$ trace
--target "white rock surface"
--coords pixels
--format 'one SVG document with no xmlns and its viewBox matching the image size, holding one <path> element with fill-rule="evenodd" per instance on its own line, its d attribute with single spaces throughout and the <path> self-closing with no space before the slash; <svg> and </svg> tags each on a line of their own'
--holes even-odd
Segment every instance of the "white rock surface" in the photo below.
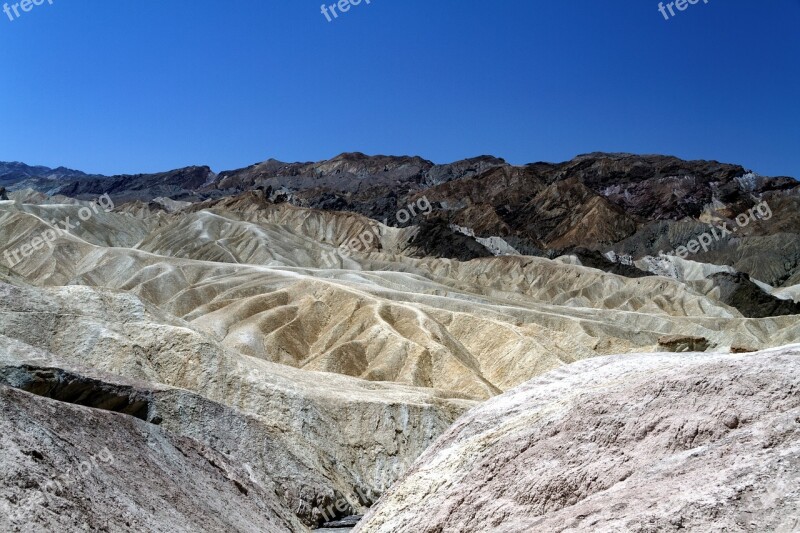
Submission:
<svg viewBox="0 0 800 533">
<path fill-rule="evenodd" d="M 773 531 L 792 532 L 800 530 L 800 345 L 747 355 L 675 354 L 639 354 L 597 358 L 561 368 L 533 380 L 470 411 L 433 445 L 355 529 L 360 533 L 434 532 L 609 531 Z"/>
</svg>

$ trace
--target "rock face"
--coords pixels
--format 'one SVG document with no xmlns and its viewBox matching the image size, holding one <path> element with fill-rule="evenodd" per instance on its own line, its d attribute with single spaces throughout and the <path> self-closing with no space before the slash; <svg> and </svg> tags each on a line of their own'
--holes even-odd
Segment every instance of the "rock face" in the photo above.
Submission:
<svg viewBox="0 0 800 533">
<path fill-rule="evenodd" d="M 742 273 L 730 274 L 721 272 L 708 277 L 720 291 L 720 300 L 738 309 L 744 316 L 758 318 L 770 316 L 791 315 L 800 315 L 800 305 L 789 300 L 780 299 L 768 294 L 761 288 L 750 280 L 748 275 Z"/>
<path fill-rule="evenodd" d="M 253 482 L 247 470 L 224 455 L 193 439 L 176 436 L 157 426 L 130 416 L 63 403 L 0 385 L 0 530 L 8 532 L 61 531 L 146 531 L 163 532 L 230 531 L 301 532 L 307 530 L 274 493 Z"/>
<path fill-rule="evenodd" d="M 36 395 L 67 403 L 126 414 L 152 423 L 161 423 L 162 419 L 156 412 L 154 396 L 152 391 L 106 380 L 102 380 L 86 376 L 60 368 L 35 366 L 23 363 L 17 366 L 0 366 L 0 384 L 14 387 Z"/>
<path fill-rule="evenodd" d="M 115 412 L 156 424 L 173 436 L 190 438 L 225 455 L 226 459 L 247 469 L 248 478 L 308 526 L 351 514 L 363 513 L 424 449 L 474 402 L 452 398 L 442 392 L 390 384 L 375 384 L 342 376 L 292 369 L 227 350 L 207 335 L 194 331 L 186 324 L 144 304 L 136 296 L 81 287 L 45 289 L 0 284 L 0 384 L 31 392 L 63 405 L 77 405 Z M 86 510 L 102 516 L 104 512 L 100 507 Z M 14 431 L 27 433 L 26 427 L 20 424 Z"/>
<path fill-rule="evenodd" d="M 355 528 L 358 533 L 388 532 L 651 531 L 797 531 L 800 527 L 800 345 L 747 355 L 651 354 L 604 357 L 576 363 L 533 380 L 472 410 L 443 435 Z"/>
<path fill-rule="evenodd" d="M 659 346 L 665 349 L 662 351 L 679 352 L 689 352 L 704 351 L 709 348 L 709 343 L 707 339 L 701 337 L 697 337 L 674 335 L 666 336 L 659 339 Z"/>
</svg>

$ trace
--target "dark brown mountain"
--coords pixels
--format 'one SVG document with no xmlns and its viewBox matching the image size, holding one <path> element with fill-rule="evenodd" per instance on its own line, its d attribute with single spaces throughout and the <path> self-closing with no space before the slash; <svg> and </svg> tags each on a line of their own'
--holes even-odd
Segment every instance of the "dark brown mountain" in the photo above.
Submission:
<svg viewBox="0 0 800 533">
<path fill-rule="evenodd" d="M 735 225 L 735 217 L 765 200 L 773 209 L 769 220 L 756 221 L 737 233 L 735 238 L 714 243 L 711 248 L 690 258 L 698 261 L 728 265 L 775 286 L 800 282 L 800 188 L 792 177 L 769 178 L 752 174 L 741 166 L 713 161 L 685 161 L 671 156 L 592 153 L 561 163 L 538 162 L 522 166 L 511 165 L 499 158 L 484 156 L 441 165 L 413 156 L 370 156 L 360 153 L 346 153 L 322 162 L 286 163 L 272 159 L 249 167 L 215 174 L 207 167 L 191 167 L 158 174 L 105 177 L 87 177 L 38 183 L 36 189 L 85 199 L 107 193 L 117 201 L 136 200 L 147 201 L 159 196 L 192 201 L 220 198 L 259 188 L 269 201 L 325 210 L 352 211 L 392 225 L 421 224 L 416 244 L 420 254 L 463 259 L 482 256 L 490 251 L 475 239 L 499 236 L 519 253 L 552 257 L 581 250 L 602 253 L 610 251 L 636 258 L 676 249 L 710 230 L 709 223 Z M 418 213 L 410 220 L 397 221 L 396 214 L 409 203 L 429 201 L 430 212 Z"/>
<path fill-rule="evenodd" d="M 0 186 L 3 186 L 15 189 L 29 186 L 33 187 L 35 184 L 47 186 L 49 184 L 52 188 L 52 181 L 56 180 L 75 179 L 88 177 L 88 175 L 81 171 L 70 169 L 64 167 L 52 168 L 44 166 L 32 166 L 19 162 L 0 162 Z"/>
<path fill-rule="evenodd" d="M 200 198 L 195 192 L 217 176 L 206 166 L 193 166 L 166 172 L 153 174 L 124 175 L 88 180 L 73 181 L 63 185 L 58 189 L 58 193 L 72 197 L 90 199 L 103 194 L 108 194 L 117 201 L 125 201 L 138 200 L 145 201 L 160 197 L 167 197 L 177 200 L 195 200 Z"/>
</svg>

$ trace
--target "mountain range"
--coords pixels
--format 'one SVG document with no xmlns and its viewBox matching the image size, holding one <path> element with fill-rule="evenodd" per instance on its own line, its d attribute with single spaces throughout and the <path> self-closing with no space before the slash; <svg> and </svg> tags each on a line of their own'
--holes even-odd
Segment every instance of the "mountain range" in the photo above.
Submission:
<svg viewBox="0 0 800 533">
<path fill-rule="evenodd" d="M 264 190 L 267 201 L 326 211 L 358 213 L 391 226 L 415 224 L 420 228 L 413 241 L 419 255 L 465 260 L 505 253 L 553 258 L 570 253 L 582 258 L 592 266 L 616 273 L 633 271 L 605 256 L 611 252 L 629 262 L 676 249 L 708 231 L 710 225 L 726 223 L 762 201 L 773 207 L 777 218 L 748 225 L 731 240 L 717 241 L 691 258 L 696 261 L 728 266 L 775 287 L 800 284 L 800 214 L 800 183 L 789 177 L 767 178 L 748 171 L 741 166 L 710 161 L 685 161 L 672 157 L 598 153 L 579 156 L 563 164 L 537 163 L 515 167 L 496 157 L 483 156 L 440 166 L 419 157 L 367 156 L 356 152 L 315 163 L 284 163 L 273 159 L 242 169 L 214 173 L 209 167 L 198 166 L 147 175 L 91 176 L 61 168 L 30 167 L 17 163 L 0 163 L 0 180 L 9 191 L 31 189 L 41 193 L 90 200 L 106 193 L 117 202 L 139 201 L 145 203 L 160 197 L 193 202 L 223 198 L 254 190 Z M 432 211 L 401 222 L 396 219 L 398 212 L 422 198 L 431 203 Z"/>
<path fill-rule="evenodd" d="M 711 530 L 719 522 L 731 530 L 793 529 L 800 504 L 800 405 L 796 392 L 800 329 L 800 184 L 790 177 L 762 177 L 738 165 L 651 155 L 592 153 L 564 162 L 516 166 L 487 155 L 440 166 L 419 157 L 346 154 L 321 162 L 285 163 L 274 160 L 219 174 L 204 165 L 148 175 L 91 176 L 78 171 L 0 162 L 0 531 L 297 531 L 358 523 L 356 531 L 514 531 L 574 529 Z"/>
</svg>

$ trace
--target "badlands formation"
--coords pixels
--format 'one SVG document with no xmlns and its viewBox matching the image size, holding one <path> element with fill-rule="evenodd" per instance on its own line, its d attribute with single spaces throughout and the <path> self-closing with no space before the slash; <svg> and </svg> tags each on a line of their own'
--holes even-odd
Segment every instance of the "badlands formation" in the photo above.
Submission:
<svg viewBox="0 0 800 533">
<path fill-rule="evenodd" d="M 791 178 L 763 178 L 734 165 L 622 154 L 590 154 L 562 164 L 537 163 L 518 168 L 490 156 L 439 166 L 419 158 L 346 154 L 322 163 L 266 163 L 218 174 L 203 166 L 150 175 L 91 177 L 78 171 L 0 163 L 0 260 L 0 531 L 302 531 L 366 512 L 359 531 L 792 530 L 798 525 L 798 348 L 800 340 L 800 186 Z M 664 255 L 724 225 L 735 231 L 694 254 Z"/>
</svg>

